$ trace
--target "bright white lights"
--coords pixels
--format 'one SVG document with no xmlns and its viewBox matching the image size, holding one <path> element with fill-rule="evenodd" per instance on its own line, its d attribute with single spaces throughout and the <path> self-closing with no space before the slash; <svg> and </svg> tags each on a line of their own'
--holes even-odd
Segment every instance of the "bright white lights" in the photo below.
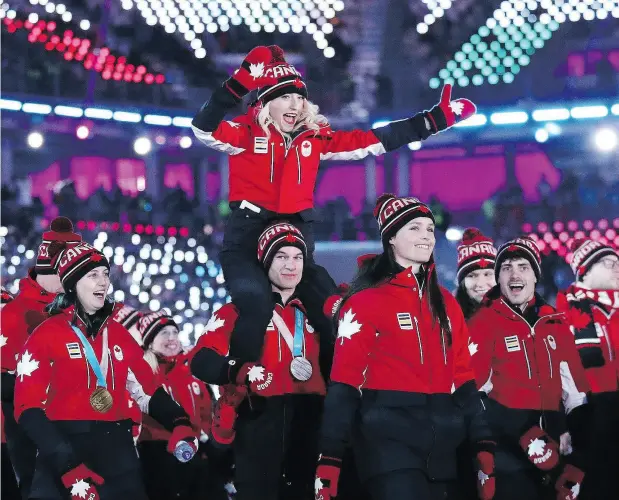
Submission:
<svg viewBox="0 0 619 500">
<path fill-rule="evenodd" d="M 617 132 L 613 129 L 608 127 L 604 127 L 599 129 L 595 132 L 594 139 L 595 144 L 598 149 L 603 152 L 608 152 L 612 151 L 616 149 L 618 143 L 618 139 Z"/>
<path fill-rule="evenodd" d="M 90 134 L 90 130 L 88 126 L 84 125 L 81 125 L 77 127 L 76 131 L 76 135 L 79 139 L 84 140 L 88 138 Z"/>
<path fill-rule="evenodd" d="M 43 146 L 44 142 L 44 138 L 42 134 L 38 132 L 31 132 L 27 137 L 27 142 L 29 146 L 30 147 L 34 149 L 38 149 Z"/>
<path fill-rule="evenodd" d="M 142 156 L 146 155 L 150 152 L 152 148 L 152 144 L 149 138 L 145 137 L 140 137 L 135 140 L 133 145 L 135 153 Z"/>
<path fill-rule="evenodd" d="M 190 148 L 192 144 L 192 140 L 191 137 L 187 136 L 183 136 L 179 141 L 179 146 L 184 149 Z"/>
</svg>

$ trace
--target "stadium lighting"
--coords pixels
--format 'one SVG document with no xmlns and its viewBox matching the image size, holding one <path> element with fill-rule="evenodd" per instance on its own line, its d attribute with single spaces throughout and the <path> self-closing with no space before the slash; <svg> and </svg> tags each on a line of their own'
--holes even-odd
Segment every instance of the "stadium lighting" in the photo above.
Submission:
<svg viewBox="0 0 619 500">
<path fill-rule="evenodd" d="M 86 125 L 81 125 L 77 127 L 76 131 L 76 135 L 79 139 L 84 140 L 88 138 L 90 134 L 90 130 L 88 126 Z"/>
<path fill-rule="evenodd" d="M 27 143 L 30 147 L 34 149 L 38 149 L 43 146 L 44 142 L 44 139 L 43 135 L 39 132 L 31 132 L 27 137 Z"/>
<path fill-rule="evenodd" d="M 594 141 L 596 146 L 600 151 L 604 152 L 608 152 L 612 151 L 616 149 L 618 142 L 617 132 L 613 129 L 608 127 L 597 129 L 594 135 Z"/>
<path fill-rule="evenodd" d="M 179 146 L 184 149 L 190 148 L 192 144 L 192 140 L 191 137 L 187 136 L 183 136 L 179 141 Z"/>
<path fill-rule="evenodd" d="M 133 146 L 135 153 L 142 156 L 146 155 L 150 152 L 152 148 L 152 144 L 150 139 L 146 137 L 138 137 L 134 142 Z"/>
</svg>

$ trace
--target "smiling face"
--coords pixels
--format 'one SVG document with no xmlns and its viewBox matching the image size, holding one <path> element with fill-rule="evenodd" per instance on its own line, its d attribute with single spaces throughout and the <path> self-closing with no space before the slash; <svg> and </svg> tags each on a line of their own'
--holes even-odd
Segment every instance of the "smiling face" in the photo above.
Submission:
<svg viewBox="0 0 619 500">
<path fill-rule="evenodd" d="M 406 268 L 413 266 L 416 272 L 420 265 L 426 263 L 430 260 L 435 244 L 435 225 L 431 218 L 427 217 L 417 217 L 406 224 L 388 241 L 392 247 L 396 262 Z"/>
<path fill-rule="evenodd" d="M 606 255 L 597 262 L 593 264 L 587 273 L 583 276 L 583 284 L 591 289 L 610 290 L 619 290 L 619 257 L 616 255 Z"/>
<path fill-rule="evenodd" d="M 529 261 L 524 258 L 515 258 L 511 259 L 507 259 L 501 263 L 499 274 L 499 282 L 501 293 L 512 305 L 522 308 L 534 297 L 535 287 L 537 280 L 533 269 Z"/>
<path fill-rule="evenodd" d="M 152 351 L 165 357 L 170 357 L 178 355 L 181 351 L 181 344 L 179 338 L 179 331 L 174 325 L 167 325 L 158 332 L 150 347 Z"/>
<path fill-rule="evenodd" d="M 306 101 L 305 97 L 295 93 L 289 93 L 276 98 L 269 102 L 269 113 L 274 122 L 282 132 L 291 133 L 298 121 L 301 114 L 305 109 Z"/>
<path fill-rule="evenodd" d="M 493 268 L 489 268 L 487 269 L 479 269 L 472 271 L 465 276 L 464 281 L 464 285 L 469 298 L 480 304 L 484 296 L 490 289 L 496 285 L 496 281 Z"/>
<path fill-rule="evenodd" d="M 76 287 L 77 297 L 84 310 L 88 314 L 93 314 L 104 306 L 105 302 L 105 298 L 110 285 L 109 269 L 105 266 L 100 266 L 91 270 L 77 282 Z"/>
<path fill-rule="evenodd" d="M 299 248 L 290 246 L 286 246 L 280 248 L 275 255 L 269 269 L 268 276 L 275 291 L 293 291 L 299 283 L 302 277 L 304 260 L 303 252 Z"/>
</svg>

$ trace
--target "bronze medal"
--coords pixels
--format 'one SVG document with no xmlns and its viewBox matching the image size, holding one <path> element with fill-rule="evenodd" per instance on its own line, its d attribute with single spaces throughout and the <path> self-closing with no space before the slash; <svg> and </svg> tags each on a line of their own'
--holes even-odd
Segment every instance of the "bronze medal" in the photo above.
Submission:
<svg viewBox="0 0 619 500">
<path fill-rule="evenodd" d="M 111 394 L 106 388 L 102 387 L 97 387 L 90 397 L 90 404 L 94 410 L 100 413 L 104 413 L 108 412 L 111 408 L 113 404 L 113 399 Z"/>
<path fill-rule="evenodd" d="M 312 364 L 304 357 L 300 356 L 293 359 L 290 365 L 290 371 L 293 377 L 297 380 L 303 382 L 307 381 L 311 378 L 313 371 Z"/>
</svg>

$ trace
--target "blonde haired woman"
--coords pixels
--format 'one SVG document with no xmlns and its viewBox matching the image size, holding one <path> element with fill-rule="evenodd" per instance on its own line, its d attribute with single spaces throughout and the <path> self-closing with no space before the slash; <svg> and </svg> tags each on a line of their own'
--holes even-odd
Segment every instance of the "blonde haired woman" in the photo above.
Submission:
<svg viewBox="0 0 619 500">
<path fill-rule="evenodd" d="M 333 131 L 315 105 L 308 101 L 308 90 L 301 74 L 286 61 L 282 49 L 276 46 L 253 48 L 235 72 L 211 97 L 192 120 L 192 128 L 197 138 L 210 147 L 230 155 L 229 170 L 229 200 L 232 211 L 227 224 L 220 258 L 229 292 L 240 314 L 231 338 L 230 356 L 244 362 L 254 362 L 259 359 L 264 337 L 274 305 L 268 278 L 256 258 L 256 243 L 266 227 L 278 220 L 285 220 L 301 230 L 307 243 L 307 258 L 303 281 L 299 287 L 299 297 L 307 309 L 308 320 L 322 335 L 320 352 L 323 375 L 327 378 L 333 348 L 330 321 L 323 316 L 322 307 L 326 298 L 336 292 L 335 284 L 324 268 L 316 265 L 313 260 L 314 241 L 312 231 L 314 216 L 314 192 L 320 160 L 327 159 L 358 160 L 370 154 L 380 155 L 411 142 L 425 139 L 474 114 L 475 106 L 466 99 L 451 101 L 451 86 L 445 87 L 439 104 L 430 110 L 371 131 Z M 247 113 L 227 122 L 224 118 L 249 92 L 256 90 L 257 96 Z M 209 363 L 204 353 L 195 357 L 193 363 Z M 222 385 L 232 381 L 222 380 Z"/>
</svg>

